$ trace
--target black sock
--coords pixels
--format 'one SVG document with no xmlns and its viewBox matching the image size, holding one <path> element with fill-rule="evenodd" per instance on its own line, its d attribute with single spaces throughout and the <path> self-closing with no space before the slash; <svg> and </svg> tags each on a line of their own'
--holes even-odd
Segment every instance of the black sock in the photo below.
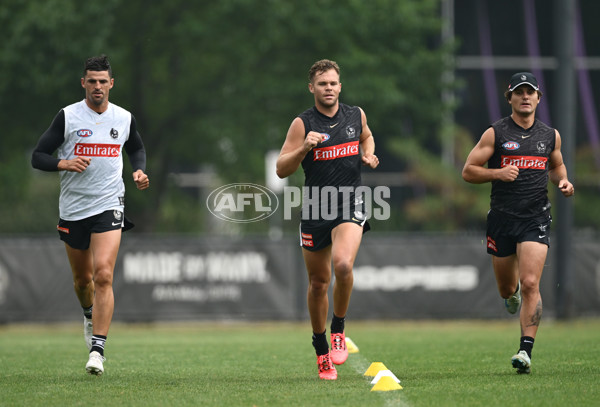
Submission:
<svg viewBox="0 0 600 407">
<path fill-rule="evenodd" d="M 341 318 L 336 316 L 334 313 L 332 318 L 331 325 L 331 333 L 342 333 L 344 332 L 345 324 L 345 316 Z"/>
<path fill-rule="evenodd" d="M 324 355 L 328 353 L 329 353 L 329 346 L 328 342 L 326 338 L 326 329 L 323 333 L 319 334 L 313 333 L 312 338 L 312 342 L 313 346 L 315 349 L 317 356 Z"/>
<path fill-rule="evenodd" d="M 92 313 L 93 305 L 88 308 L 82 307 L 83 309 L 84 316 L 88 319 L 92 319 Z"/>
<path fill-rule="evenodd" d="M 525 350 L 530 358 L 531 358 L 532 350 L 534 343 L 534 338 L 527 336 L 523 336 L 520 340 L 520 346 L 519 350 Z"/>
<path fill-rule="evenodd" d="M 91 352 L 95 351 L 99 353 L 103 356 L 104 354 L 104 348 L 107 337 L 102 335 L 93 335 L 92 338 L 92 347 L 90 351 Z"/>
</svg>

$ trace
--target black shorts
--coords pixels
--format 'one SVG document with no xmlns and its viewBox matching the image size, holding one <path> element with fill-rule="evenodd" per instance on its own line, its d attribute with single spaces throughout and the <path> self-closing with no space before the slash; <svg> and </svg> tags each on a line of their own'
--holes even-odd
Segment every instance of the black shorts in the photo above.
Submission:
<svg viewBox="0 0 600 407">
<path fill-rule="evenodd" d="M 370 230 L 370 225 L 366 219 L 360 220 L 355 218 L 349 219 L 339 218 L 333 221 L 323 222 L 323 224 L 316 226 L 308 226 L 302 222 L 300 225 L 300 246 L 310 251 L 318 251 L 328 246 L 332 243 L 331 234 L 332 230 L 340 224 L 348 222 L 356 224 L 363 228 L 363 234 Z"/>
<path fill-rule="evenodd" d="M 100 233 L 120 229 L 124 231 L 131 229 L 134 225 L 125 217 L 121 211 L 115 210 L 109 210 L 90 217 L 75 221 L 70 221 L 59 219 L 57 229 L 61 240 L 74 249 L 85 250 L 89 248 L 91 233 Z"/>
<path fill-rule="evenodd" d="M 512 217 L 494 210 L 489 210 L 487 217 L 487 253 L 499 257 L 506 257 L 516 253 L 516 244 L 526 241 L 532 241 L 542 243 L 550 247 L 550 242 L 549 237 L 552 218 L 549 211 L 543 214 L 533 218 L 523 219 Z"/>
</svg>

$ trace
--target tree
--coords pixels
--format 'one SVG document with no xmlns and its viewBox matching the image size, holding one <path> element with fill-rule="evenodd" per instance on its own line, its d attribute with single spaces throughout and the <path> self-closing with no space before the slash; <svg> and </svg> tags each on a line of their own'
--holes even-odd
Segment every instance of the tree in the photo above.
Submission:
<svg viewBox="0 0 600 407">
<path fill-rule="evenodd" d="M 267 0 L 226 0 L 218 2 L 190 2 L 175 0 L 149 6 L 147 2 L 114 0 L 97 5 L 69 0 L 31 1 L 4 1 L 0 17 L 6 38 L 12 38 L 1 57 L 4 77 L 16 78 L 0 85 L 2 112 L 12 134 L 27 134 L 27 137 L 2 140 L 2 165 L 12 170 L 2 171 L 2 197 L 11 196 L 23 204 L 4 226 L 6 231 L 32 231 L 45 230 L 56 221 L 56 207 L 47 205 L 27 224 L 36 202 L 57 198 L 57 176 L 30 170 L 29 154 L 36 140 L 59 109 L 83 96 L 79 83 L 83 60 L 90 55 L 108 54 L 116 77 L 110 100 L 134 113 L 147 150 L 151 188 L 143 193 L 134 193 L 126 159 L 127 210 L 137 224 L 137 231 L 189 232 L 212 231 L 205 207 L 197 190 L 180 188 L 171 175 L 177 172 L 210 171 L 216 185 L 234 182 L 264 183 L 264 156 L 268 150 L 280 148 L 292 119 L 314 103 L 307 89 L 307 71 L 313 62 L 324 57 L 338 61 L 342 70 L 342 102 L 360 106 L 367 112 L 384 170 L 404 170 L 410 164 L 402 154 L 403 145 L 417 147 L 438 155 L 441 143 L 440 128 L 444 113 L 449 109 L 440 98 L 446 55 L 452 50 L 440 44 L 439 0 L 412 1 L 376 0 L 370 2 L 321 0 L 311 2 Z M 264 230 L 265 225 L 250 225 L 234 231 L 240 233 Z M 12 202 L 4 197 L 1 204 L 6 211 Z M 302 176 L 299 171 L 291 181 L 301 183 Z M 401 199 L 394 204 L 401 209 L 405 202 Z M 396 210 L 399 217 L 406 216 L 402 210 Z M 34 108 L 36 120 L 29 119 Z"/>
<path fill-rule="evenodd" d="M 29 232 L 49 230 L 48 225 L 57 220 L 58 211 L 56 206 L 44 205 L 48 198 L 57 198 L 57 178 L 33 172 L 30 163 L 30 154 L 37 140 L 61 107 L 82 97 L 79 81 L 85 58 L 104 49 L 110 32 L 115 21 L 114 14 L 118 0 L 108 0 L 101 3 L 83 3 L 73 0 L 3 0 L 0 10 L 0 33 L 3 39 L 2 51 L 0 55 L 0 76 L 5 79 L 0 82 L 0 120 L 3 124 L 0 154 L 0 230 L 4 232 Z M 102 29 L 93 28 L 98 16 L 102 16 Z"/>
<path fill-rule="evenodd" d="M 150 156 L 149 169 L 152 175 L 152 204 L 146 204 L 134 196 L 134 203 L 146 211 L 144 223 L 150 229 L 195 230 L 208 228 L 199 217 L 189 221 L 203 209 L 200 204 L 195 214 L 172 209 L 186 200 L 186 194 L 173 187 L 169 174 L 180 171 L 195 171 L 209 167 L 218 175 L 220 182 L 264 182 L 264 155 L 268 150 L 280 147 L 293 117 L 313 104 L 307 89 L 307 70 L 316 59 L 327 58 L 336 60 L 342 66 L 343 102 L 361 105 L 366 110 L 379 147 L 378 153 L 386 157 L 388 169 L 396 169 L 404 167 L 393 154 L 386 153 L 390 142 L 399 138 L 414 139 L 427 143 L 428 149 L 439 150 L 440 138 L 430 136 L 437 133 L 446 108 L 440 99 L 445 56 L 449 50 L 438 43 L 440 25 L 438 1 L 349 1 L 342 6 L 331 0 L 316 1 L 310 8 L 303 2 L 295 2 L 239 0 L 198 5 L 176 0 L 159 8 L 149 8 L 141 1 L 129 2 L 125 19 L 135 23 L 120 26 L 122 30 L 114 33 L 114 40 L 126 45 L 117 65 L 130 67 L 123 80 L 131 85 L 128 103 L 138 118 Z M 187 197 L 188 209 L 193 208 L 196 193 Z"/>
</svg>

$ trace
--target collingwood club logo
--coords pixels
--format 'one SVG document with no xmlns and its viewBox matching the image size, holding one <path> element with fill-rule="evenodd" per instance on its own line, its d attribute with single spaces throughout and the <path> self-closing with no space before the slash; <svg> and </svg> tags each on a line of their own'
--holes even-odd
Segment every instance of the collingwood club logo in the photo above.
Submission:
<svg viewBox="0 0 600 407">
<path fill-rule="evenodd" d="M 113 139 L 117 139 L 119 134 L 117 130 L 113 128 L 112 127 L 110 131 L 110 135 Z"/>
<path fill-rule="evenodd" d="M 544 153 L 546 150 L 547 145 L 546 144 L 544 141 L 539 141 L 537 144 L 537 149 L 539 153 Z"/>
<path fill-rule="evenodd" d="M 356 135 L 356 130 L 351 126 L 347 126 L 346 129 L 346 133 L 348 138 L 354 138 Z"/>
</svg>

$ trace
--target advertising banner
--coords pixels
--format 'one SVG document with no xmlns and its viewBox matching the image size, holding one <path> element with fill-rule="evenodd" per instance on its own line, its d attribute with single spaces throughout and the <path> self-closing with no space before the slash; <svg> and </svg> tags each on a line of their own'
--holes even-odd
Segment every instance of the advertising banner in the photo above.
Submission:
<svg viewBox="0 0 600 407">
<path fill-rule="evenodd" d="M 161 237 L 132 235 L 124 235 L 114 274 L 115 321 L 140 322 L 182 320 L 308 320 L 306 306 L 307 278 L 298 241 L 290 236 L 276 241 L 265 237 L 231 239 L 178 236 Z M 454 236 L 414 235 L 382 236 L 370 232 L 364 238 L 354 266 L 354 285 L 348 316 L 353 319 L 384 319 L 509 318 L 497 290 L 490 257 L 481 238 L 467 235 Z M 73 282 L 63 243 L 55 237 L 0 238 L 0 323 L 23 321 L 40 322 L 71 321 L 81 317 L 81 309 L 73 291 Z M 600 241 L 586 238 L 574 241 L 571 278 L 575 316 L 600 316 Z M 540 286 L 544 303 L 544 317 L 555 316 L 556 279 L 551 248 Z"/>
</svg>

